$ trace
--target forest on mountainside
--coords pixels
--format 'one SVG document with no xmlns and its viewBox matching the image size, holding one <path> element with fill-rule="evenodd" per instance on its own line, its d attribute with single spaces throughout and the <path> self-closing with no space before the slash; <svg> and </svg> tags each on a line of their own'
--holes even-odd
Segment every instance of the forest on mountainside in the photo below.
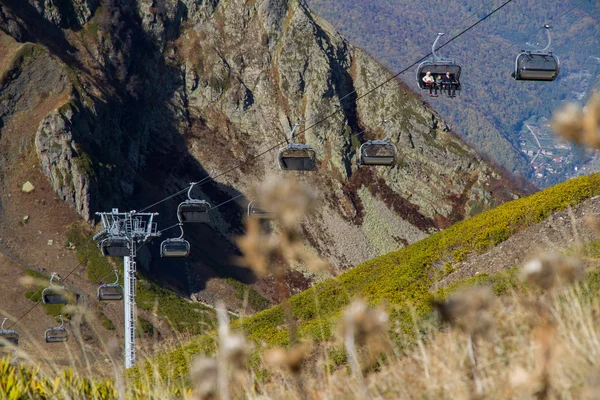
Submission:
<svg viewBox="0 0 600 400">
<path fill-rule="evenodd" d="M 531 117 L 546 118 L 564 101 L 586 101 L 593 88 L 600 85 L 600 3 L 594 0 L 545 1 L 534 0 L 526 2 L 513 1 L 442 49 L 438 55 L 454 58 L 462 67 L 462 92 L 454 99 L 443 97 L 432 99 L 426 97 L 434 109 L 438 110 L 456 132 L 481 152 L 486 154 L 512 172 L 534 180 L 541 187 L 549 186 L 576 174 L 575 169 L 591 159 L 590 154 L 573 147 L 562 165 L 552 165 L 555 174 L 538 177 L 522 145 L 522 140 L 531 140 L 523 122 Z M 431 51 L 431 46 L 438 32 L 445 32 L 441 45 L 501 5 L 506 1 L 450 0 L 442 4 L 432 0 L 421 0 L 416 7 L 412 1 L 382 0 L 309 0 L 311 9 L 331 23 L 354 44 L 361 47 L 381 61 L 394 73 L 401 71 Z M 541 28 L 546 22 L 552 25 L 552 50 L 559 56 L 562 64 L 559 78 L 554 82 L 516 82 L 509 76 L 514 68 L 515 57 L 521 49 L 533 49 L 536 43 L 543 47 L 546 43 L 545 31 Z M 400 76 L 404 81 L 417 90 L 414 66 Z"/>
</svg>

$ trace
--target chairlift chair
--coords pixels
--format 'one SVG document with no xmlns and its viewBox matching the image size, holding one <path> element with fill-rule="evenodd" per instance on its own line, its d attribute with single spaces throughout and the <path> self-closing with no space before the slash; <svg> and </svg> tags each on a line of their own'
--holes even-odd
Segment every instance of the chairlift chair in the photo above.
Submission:
<svg viewBox="0 0 600 400">
<path fill-rule="evenodd" d="M 0 327 L 0 347 L 4 347 L 7 343 L 7 342 L 17 347 L 19 343 L 19 335 L 16 330 L 8 329 L 4 329 L 4 325 L 8 318 L 4 318 Z"/>
<path fill-rule="evenodd" d="M 97 296 L 98 300 L 103 301 L 118 301 L 123 299 L 123 293 L 124 291 L 122 286 L 118 282 L 118 274 L 116 270 L 114 270 L 115 275 L 116 279 L 114 283 L 104 284 L 99 286 L 97 290 Z"/>
<path fill-rule="evenodd" d="M 391 141 L 389 137 L 389 129 L 387 125 L 387 121 L 383 120 L 382 122 L 385 126 L 386 136 L 384 140 L 370 140 L 362 144 L 359 149 L 359 161 L 360 165 L 385 166 L 394 166 L 397 161 L 397 150 L 395 145 Z"/>
<path fill-rule="evenodd" d="M 101 252 L 104 257 L 126 257 L 130 255 L 130 243 L 128 238 L 123 236 L 112 236 L 112 235 L 100 241 L 99 245 Z"/>
<path fill-rule="evenodd" d="M 460 81 L 461 69 L 460 65 L 456 64 L 455 59 L 448 59 L 437 56 L 435 49 L 440 37 L 444 35 L 444 33 L 439 33 L 432 46 L 432 56 L 418 65 L 416 77 L 419 88 L 429 90 L 430 86 L 423 82 L 423 78 L 427 72 L 431 72 L 431 74 L 434 78 L 438 75 L 445 76 L 446 72 L 450 72 L 450 77 L 452 80 L 453 88 L 456 92 L 461 90 L 461 85 Z"/>
<path fill-rule="evenodd" d="M 544 25 L 546 31 L 548 42 L 545 48 L 532 51 L 528 51 L 522 50 L 520 54 L 516 57 L 515 64 L 515 71 L 511 74 L 515 80 L 538 81 L 554 81 L 557 77 L 560 71 L 560 62 L 557 56 L 548 50 L 551 44 L 550 25 Z"/>
<path fill-rule="evenodd" d="M 309 146 L 311 145 L 294 143 L 293 139 L 294 137 L 294 132 L 300 124 L 295 124 L 289 135 L 289 143 L 278 151 L 278 165 L 281 170 L 292 171 L 312 171 L 316 169 L 316 151 Z"/>
<path fill-rule="evenodd" d="M 164 240 L 161 244 L 160 249 L 160 253 L 161 257 L 165 257 L 169 258 L 174 257 L 187 257 L 190 252 L 190 243 L 183 238 L 184 234 L 183 225 L 180 221 L 179 225 L 181 232 L 180 236 L 177 238 L 171 238 Z"/>
<path fill-rule="evenodd" d="M 48 328 L 45 332 L 44 336 L 45 338 L 45 342 L 48 343 L 64 342 L 68 341 L 69 336 L 69 332 L 64 326 L 64 321 L 61 314 L 59 316 L 61 322 L 60 326 Z"/>
<path fill-rule="evenodd" d="M 211 208 L 210 204 L 205 200 L 195 199 L 191 197 L 191 191 L 197 183 L 192 183 L 188 191 L 188 199 L 179 204 L 177 213 L 179 221 L 185 223 L 210 223 L 209 211 Z"/>
<path fill-rule="evenodd" d="M 64 286 L 54 285 L 53 280 L 57 273 L 52 273 L 50 280 L 50 286 L 46 288 L 42 291 L 42 298 L 43 304 L 61 304 L 65 305 L 69 303 L 69 299 L 67 293 L 67 291 Z"/>
<path fill-rule="evenodd" d="M 252 201 L 248 204 L 248 208 L 247 212 L 248 218 L 255 218 L 261 220 L 272 220 L 276 217 L 275 213 L 266 211 L 254 205 Z"/>
</svg>

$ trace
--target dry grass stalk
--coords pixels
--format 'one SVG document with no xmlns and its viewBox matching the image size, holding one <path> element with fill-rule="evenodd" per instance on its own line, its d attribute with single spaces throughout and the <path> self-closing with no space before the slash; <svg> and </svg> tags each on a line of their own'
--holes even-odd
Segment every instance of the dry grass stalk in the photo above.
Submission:
<svg viewBox="0 0 600 400">
<path fill-rule="evenodd" d="M 527 262 L 523 267 L 521 272 L 521 276 L 523 280 L 536 285 L 546 290 L 563 287 L 583 279 L 585 275 L 585 267 L 582 261 L 576 257 L 565 256 L 553 253 L 550 253 L 542 255 Z"/>
<path fill-rule="evenodd" d="M 494 319 L 491 313 L 492 308 L 495 302 L 495 296 L 490 287 L 476 287 L 457 293 L 447 300 L 442 302 L 434 302 L 434 306 L 438 311 L 443 322 L 449 323 L 457 327 L 467 335 L 467 341 L 466 350 L 470 365 L 470 373 L 474 386 L 474 396 L 477 397 L 483 393 L 483 385 L 481 380 L 478 375 L 477 366 L 477 355 L 476 340 L 480 337 L 487 337 L 494 325 Z"/>
<path fill-rule="evenodd" d="M 261 276 L 272 274 L 277 277 L 284 275 L 286 266 L 298 261 L 311 270 L 318 271 L 331 268 L 328 264 L 312 253 L 304 246 L 303 237 L 299 228 L 306 215 L 316 208 L 317 196 L 305 186 L 292 179 L 285 180 L 268 180 L 254 189 L 255 195 L 262 207 L 275 215 L 278 228 L 278 232 L 265 232 L 259 220 L 251 217 L 246 223 L 246 234 L 237 241 L 244 255 L 242 262 Z"/>
<path fill-rule="evenodd" d="M 190 375 L 194 389 L 192 394 L 194 399 L 214 399 L 218 395 L 219 400 L 230 400 L 233 387 L 234 398 L 241 398 L 246 388 L 247 383 L 243 372 L 249 352 L 249 348 L 243 335 L 231 332 L 227 310 L 222 302 L 218 302 L 216 306 L 218 327 L 219 350 L 217 359 L 199 357 L 195 359 L 190 370 Z M 234 379 L 230 379 L 233 373 Z"/>
<path fill-rule="evenodd" d="M 568 104 L 561 110 L 555 113 L 552 123 L 552 128 L 558 133 L 566 139 L 574 142 L 581 143 L 596 149 L 600 148 L 600 94 L 595 92 L 591 97 L 585 107 L 573 104 Z"/>
<path fill-rule="evenodd" d="M 302 375 L 302 368 L 303 364 L 310 355 L 311 347 L 306 343 L 293 346 L 292 349 L 276 348 L 266 351 L 263 358 L 266 365 L 284 369 L 289 371 L 292 375 L 300 397 L 307 400 L 308 396 L 304 383 Z"/>
<path fill-rule="evenodd" d="M 215 399 L 217 394 L 217 384 L 218 368 L 217 361 L 211 358 L 199 357 L 193 361 L 190 371 L 190 375 L 194 389 L 193 390 L 193 399 L 198 400 L 208 400 Z"/>
<path fill-rule="evenodd" d="M 496 298 L 491 288 L 486 286 L 467 289 L 454 295 L 445 301 L 433 303 L 439 314 L 443 322 L 456 326 L 461 330 L 469 335 L 478 336 L 486 336 L 494 325 L 494 319 L 491 313 L 492 308 L 495 303 Z"/>
<path fill-rule="evenodd" d="M 238 244 L 243 253 L 242 263 L 250 268 L 259 275 L 273 275 L 276 280 L 277 297 L 282 300 L 282 306 L 285 315 L 291 343 L 295 343 L 297 339 L 295 323 L 291 307 L 287 302 L 290 292 L 285 281 L 285 274 L 288 268 L 298 261 L 311 270 L 317 271 L 329 268 L 328 264 L 306 249 L 300 229 L 300 225 L 307 214 L 315 208 L 317 197 L 309 188 L 290 178 L 283 180 L 268 179 L 254 189 L 254 196 L 260 206 L 276 216 L 277 231 L 265 231 L 261 222 L 255 218 L 249 218 L 246 223 L 246 234 L 238 239 Z"/>
<path fill-rule="evenodd" d="M 359 347 L 364 347 L 369 354 L 369 358 L 366 364 L 371 365 L 385 347 L 381 347 L 389 342 L 387 337 L 388 327 L 388 316 L 386 312 L 377 308 L 369 308 L 367 304 L 362 300 L 356 299 L 348 306 L 344 312 L 343 335 L 344 344 L 351 369 L 355 378 L 359 385 L 361 395 L 367 397 L 367 393 L 364 378 L 363 369 L 359 357 Z"/>
</svg>

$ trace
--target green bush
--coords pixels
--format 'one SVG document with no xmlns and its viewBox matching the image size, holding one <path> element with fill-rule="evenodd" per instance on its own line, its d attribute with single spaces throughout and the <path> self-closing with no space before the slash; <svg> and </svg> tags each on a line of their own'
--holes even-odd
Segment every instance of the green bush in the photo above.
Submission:
<svg viewBox="0 0 600 400">
<path fill-rule="evenodd" d="M 67 240 L 74 245 L 79 263 L 85 266 L 88 279 L 94 283 L 98 284 L 110 282 L 114 282 L 114 271 L 116 268 L 119 272 L 119 283 L 123 284 L 123 261 L 119 258 L 113 258 L 113 262 L 118 266 L 116 267 L 110 262 L 108 258 L 103 257 L 95 242 L 91 240 L 91 234 L 81 225 L 73 224 L 67 233 Z"/>
<path fill-rule="evenodd" d="M 264 310 L 268 308 L 272 305 L 269 301 L 252 288 L 232 278 L 226 278 L 225 280 L 228 284 L 236 289 L 234 296 L 239 299 L 243 300 L 246 292 L 248 293 L 248 303 L 252 309 L 256 311 L 260 311 Z"/>
<path fill-rule="evenodd" d="M 107 380 L 97 381 L 84 378 L 75 375 L 71 368 L 58 373 L 52 378 L 44 376 L 39 368 L 33 368 L 21 363 L 16 364 L 8 357 L 0 359 L 0 386 L 3 399 L 117 399 L 118 395 L 113 383 Z"/>
<path fill-rule="evenodd" d="M 70 318 L 69 314 L 63 312 L 64 305 L 58 304 L 42 304 L 42 293 L 45 288 L 50 286 L 50 277 L 31 269 L 26 269 L 25 271 L 26 275 L 35 279 L 40 283 L 33 285 L 32 291 L 28 291 L 24 293 L 26 298 L 34 302 L 39 302 L 43 306 L 46 313 L 47 314 L 55 317 L 61 314 L 66 318 Z M 68 292 L 67 295 L 69 298 L 69 304 L 75 304 L 75 294 Z M 47 281 L 48 285 L 41 284 L 41 281 Z"/>
<path fill-rule="evenodd" d="M 178 332 L 186 332 L 194 334 L 199 334 L 211 331 L 215 325 L 215 319 L 213 310 L 201 304 L 192 302 L 184 299 L 172 292 L 142 277 L 137 281 L 136 292 L 136 301 L 139 308 L 146 310 L 151 310 L 156 306 L 157 312 L 160 318 L 166 318 L 171 326 Z"/>
<path fill-rule="evenodd" d="M 104 328 L 105 328 L 108 330 L 114 330 L 117 328 L 116 327 L 112 321 L 103 313 L 100 311 L 98 314 L 99 317 Z"/>
<path fill-rule="evenodd" d="M 154 327 L 152 323 L 142 318 L 137 318 L 136 325 L 135 324 L 136 332 L 136 336 L 140 337 L 145 336 L 152 336 L 154 333 Z"/>
</svg>

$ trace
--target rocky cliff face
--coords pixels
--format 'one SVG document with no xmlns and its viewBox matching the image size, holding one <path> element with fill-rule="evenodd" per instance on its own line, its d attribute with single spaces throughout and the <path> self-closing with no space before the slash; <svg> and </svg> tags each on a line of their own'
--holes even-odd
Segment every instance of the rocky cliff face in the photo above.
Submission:
<svg viewBox="0 0 600 400">
<path fill-rule="evenodd" d="M 35 135 L 35 146 L 41 169 L 60 198 L 72 205 L 83 218 L 91 219 L 95 211 L 117 207 L 138 209 L 182 188 L 190 181 L 210 176 L 216 179 L 199 188 L 198 194 L 216 205 L 239 193 L 248 193 L 251 185 L 272 174 L 280 179 L 296 174 L 321 194 L 324 206 L 303 227 L 309 244 L 338 267 L 347 267 L 413 242 L 472 214 L 515 196 L 514 188 L 453 134 L 434 112 L 396 79 L 368 95 L 365 94 L 392 75 L 362 51 L 354 47 L 298 0 L 126 0 L 1 0 L 0 23 L 4 41 L 32 42 L 26 63 L 8 55 L 0 81 L 0 99 L 11 98 L 20 80 L 34 80 L 33 90 L 55 99 L 58 106 L 39 118 L 36 131 L 22 134 Z M 210 265 L 214 274 L 224 260 L 206 247 L 207 240 L 230 255 L 232 235 L 240 231 L 244 200 L 222 206 L 211 228 L 191 233 L 201 253 L 187 262 L 185 277 L 192 292 L 196 288 L 195 280 L 209 278 L 198 265 Z M 255 157 L 284 139 L 293 124 L 300 120 L 306 130 L 299 139 L 316 149 L 319 162 L 317 173 L 278 173 L 274 151 Z M 392 141 L 399 147 L 400 160 L 394 168 L 356 166 L 357 151 L 362 141 L 385 136 L 380 120 L 388 118 Z M 14 100 L 0 101 L 0 121 L 15 117 Z M 178 198 L 159 206 L 166 224 L 172 220 Z M 48 74 L 37 75 L 42 65 Z M 364 136 L 353 136 L 364 129 Z"/>
</svg>

